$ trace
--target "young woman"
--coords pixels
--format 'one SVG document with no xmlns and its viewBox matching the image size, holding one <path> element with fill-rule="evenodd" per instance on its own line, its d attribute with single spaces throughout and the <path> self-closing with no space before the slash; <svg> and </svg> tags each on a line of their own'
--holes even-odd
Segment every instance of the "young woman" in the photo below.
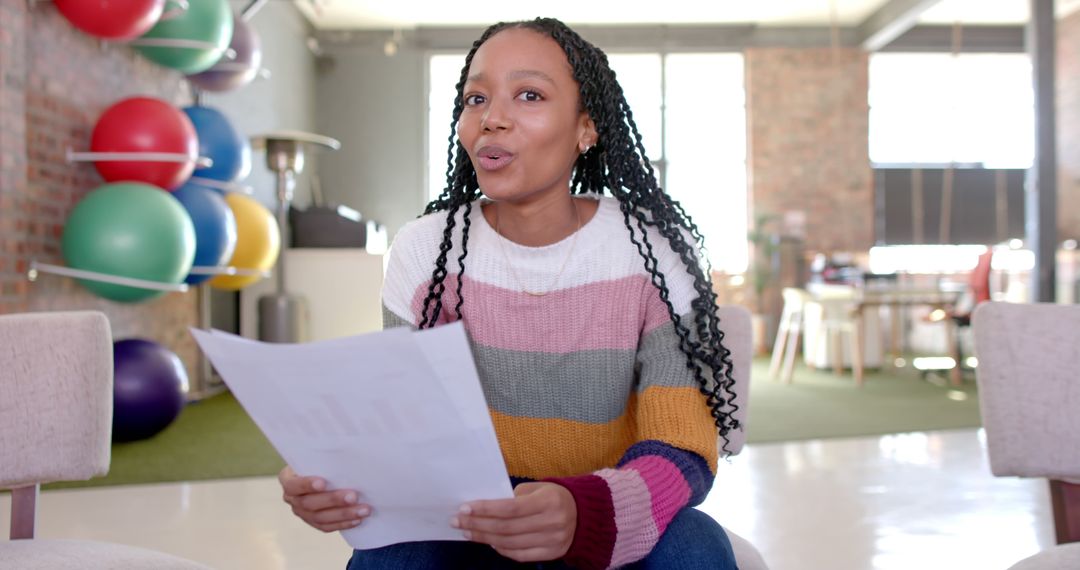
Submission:
<svg viewBox="0 0 1080 570">
<path fill-rule="evenodd" d="M 719 453 L 717 437 L 740 427 L 733 416 L 731 363 L 716 314 L 714 294 L 697 249 L 702 237 L 688 216 L 658 185 L 626 101 L 603 52 L 554 19 L 492 25 L 472 47 L 457 86 L 445 191 L 427 207 L 425 215 L 401 228 L 394 241 L 383 291 L 385 325 L 426 328 L 461 319 L 467 330 L 508 471 L 515 480 L 514 499 L 472 502 L 447 524 L 460 529 L 468 542 L 407 543 L 355 553 L 348 568 L 465 568 L 564 567 L 735 568 L 731 546 L 721 526 L 690 506 L 701 502 L 712 485 Z M 378 513 L 353 490 L 327 490 L 323 479 L 296 476 L 288 467 L 280 474 L 286 500 L 303 520 L 325 532 L 349 528 Z"/>
</svg>

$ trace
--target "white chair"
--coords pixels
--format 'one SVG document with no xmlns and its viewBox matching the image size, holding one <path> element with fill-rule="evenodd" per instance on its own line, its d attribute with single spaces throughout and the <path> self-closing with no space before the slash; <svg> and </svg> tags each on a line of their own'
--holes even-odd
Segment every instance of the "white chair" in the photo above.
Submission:
<svg viewBox="0 0 1080 570">
<path fill-rule="evenodd" d="M 751 312 L 740 306 L 730 306 L 724 305 L 717 308 L 721 328 L 724 332 L 724 346 L 730 350 L 733 367 L 735 402 L 740 408 L 733 415 L 743 424 L 743 429 L 729 433 L 727 450 L 734 454 L 740 453 L 745 443 L 748 412 L 750 375 L 753 352 L 752 323 Z M 725 528 L 733 547 L 737 564 L 740 570 L 767 570 L 767 566 L 760 552 L 746 539 Z"/>
<path fill-rule="evenodd" d="M 805 355 L 808 363 L 819 366 L 826 366 L 831 363 L 836 374 L 843 376 L 846 362 L 850 362 L 856 385 L 863 386 L 865 357 L 864 336 L 866 332 L 862 328 L 863 315 L 858 312 L 858 294 L 855 288 L 847 285 L 818 285 L 813 291 L 812 298 L 804 310 L 804 336 L 806 340 Z"/>
<path fill-rule="evenodd" d="M 816 362 L 818 354 L 823 346 L 830 348 L 834 352 L 829 357 L 837 374 L 842 376 L 844 368 L 845 343 L 850 349 L 853 374 L 857 385 L 861 386 L 863 382 L 863 363 L 862 332 L 854 313 L 855 301 L 854 290 L 845 287 L 813 295 L 802 289 L 789 287 L 782 290 L 784 305 L 771 357 L 769 376 L 774 380 L 781 376 L 786 383 L 792 383 L 794 362 L 799 339 L 803 338 L 805 354 L 808 362 Z"/>
<path fill-rule="evenodd" d="M 85 540 L 35 539 L 36 501 L 41 483 L 87 479 L 107 473 L 110 461 L 113 368 L 111 330 L 104 314 L 96 312 L 56 312 L 0 315 L 0 489 L 12 489 L 10 541 L 0 541 L 0 567 L 23 570 L 64 568 L 112 569 L 208 570 L 204 565 L 147 549 Z"/>
<path fill-rule="evenodd" d="M 782 369 L 782 377 L 787 384 L 792 382 L 795 353 L 803 327 L 805 305 L 810 299 L 809 293 L 801 289 L 788 287 L 782 289 L 782 296 L 784 303 L 771 357 L 769 372 L 770 379 L 776 380 Z"/>
<path fill-rule="evenodd" d="M 978 363 L 976 374 L 982 417 L 986 433 L 991 471 L 996 476 L 1036 477 L 1049 479 L 1058 546 L 1037 554 L 1012 567 L 1023 570 L 1080 568 L 1080 349 L 1080 305 L 1018 304 L 987 302 L 976 307 L 972 319 Z"/>
</svg>

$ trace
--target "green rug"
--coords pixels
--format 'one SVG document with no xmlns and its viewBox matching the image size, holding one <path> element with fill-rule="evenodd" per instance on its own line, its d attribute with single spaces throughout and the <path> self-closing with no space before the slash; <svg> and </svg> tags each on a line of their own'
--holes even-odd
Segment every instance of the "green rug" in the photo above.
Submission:
<svg viewBox="0 0 1080 570">
<path fill-rule="evenodd" d="M 801 367 L 796 368 L 792 385 L 769 381 L 767 374 L 768 361 L 758 359 L 753 368 L 748 425 L 748 442 L 757 443 L 975 427 L 980 425 L 977 398 L 971 380 L 960 391 L 923 380 L 909 370 L 869 373 L 862 389 L 855 388 L 850 375 L 838 376 Z M 230 394 L 224 394 L 187 406 L 175 423 L 150 440 L 114 445 L 110 475 L 86 482 L 54 484 L 47 488 L 200 480 L 277 474 L 284 463 Z"/>
<path fill-rule="evenodd" d="M 962 387 L 953 390 L 941 376 L 932 375 L 924 380 L 911 368 L 867 372 L 863 388 L 856 388 L 851 374 L 839 376 L 829 371 L 817 371 L 800 365 L 795 367 L 792 384 L 769 380 L 767 359 L 759 359 L 754 362 L 748 417 L 748 443 L 758 443 L 979 427 L 981 422 L 974 380 L 969 377 Z"/>
<path fill-rule="evenodd" d="M 226 393 L 186 406 L 175 422 L 154 437 L 142 441 L 113 444 L 109 475 L 84 482 L 70 482 L 51 484 L 44 488 L 55 488 L 231 478 L 275 474 L 283 467 L 284 463 L 268 441 L 230 394 Z"/>
</svg>

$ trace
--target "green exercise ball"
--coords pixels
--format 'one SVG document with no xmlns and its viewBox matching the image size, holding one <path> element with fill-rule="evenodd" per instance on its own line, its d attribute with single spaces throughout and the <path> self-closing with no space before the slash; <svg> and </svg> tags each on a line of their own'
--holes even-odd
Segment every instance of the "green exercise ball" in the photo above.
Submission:
<svg viewBox="0 0 1080 570">
<path fill-rule="evenodd" d="M 63 254 L 68 267 L 111 275 L 174 284 L 182 283 L 191 269 L 196 249 L 194 225 L 184 206 L 166 191 L 148 184 L 129 182 L 104 184 L 85 196 L 72 211 L 65 225 L 62 240 Z M 97 295 L 119 302 L 136 302 L 160 296 L 162 291 L 131 287 L 86 279 L 79 279 L 81 284 Z"/>
<path fill-rule="evenodd" d="M 204 71 L 215 65 L 223 56 L 231 40 L 233 25 L 233 16 L 227 0 L 188 0 L 188 9 L 171 18 L 164 18 L 149 31 L 133 44 L 137 50 L 149 59 L 163 66 L 178 70 L 185 74 L 192 74 Z M 142 45 L 141 40 L 175 40 L 192 41 L 204 43 L 206 47 L 179 46 L 173 47 Z"/>
</svg>

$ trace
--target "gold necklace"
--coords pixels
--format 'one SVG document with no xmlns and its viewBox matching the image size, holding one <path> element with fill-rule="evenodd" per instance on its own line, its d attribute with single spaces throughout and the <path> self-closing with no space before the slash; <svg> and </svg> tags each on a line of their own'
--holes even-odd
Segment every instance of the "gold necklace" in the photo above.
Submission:
<svg viewBox="0 0 1080 570">
<path fill-rule="evenodd" d="M 573 253 L 577 238 L 582 226 L 580 214 L 576 200 L 572 198 L 572 203 L 575 213 L 575 217 L 577 221 L 577 226 L 571 238 L 571 244 L 569 250 L 552 282 L 545 291 L 531 291 L 526 288 L 523 281 L 518 275 L 506 251 L 502 241 L 508 239 L 503 237 L 499 230 L 500 222 L 498 206 L 495 206 L 495 231 L 497 235 L 496 239 L 498 243 L 501 254 L 519 288 L 528 295 L 536 297 L 541 297 L 546 295 L 555 288 L 568 263 L 569 260 Z"/>
</svg>

